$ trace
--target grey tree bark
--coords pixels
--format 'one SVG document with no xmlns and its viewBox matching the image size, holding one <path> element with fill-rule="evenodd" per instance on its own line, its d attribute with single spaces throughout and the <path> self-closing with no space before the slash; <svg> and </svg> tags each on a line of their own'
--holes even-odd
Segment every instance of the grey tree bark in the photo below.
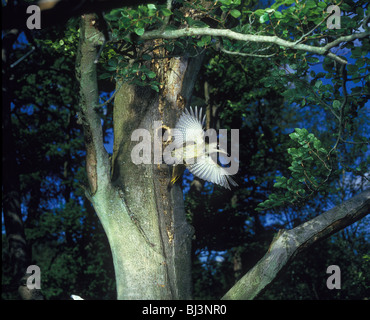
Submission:
<svg viewBox="0 0 370 320">
<path fill-rule="evenodd" d="M 190 99 L 196 76 L 203 57 L 161 59 L 152 66 L 161 84 L 159 94 L 149 88 L 125 84 L 117 84 L 118 91 L 115 96 L 113 117 L 114 127 L 114 149 L 111 163 L 103 145 L 103 137 L 100 120 L 95 111 L 98 100 L 98 93 L 95 64 L 96 46 L 100 44 L 102 38 L 99 30 L 95 29 L 96 15 L 91 14 L 82 16 L 80 51 L 77 63 L 77 72 L 81 87 L 81 110 L 80 119 L 84 129 L 87 154 L 86 163 L 89 185 L 87 195 L 92 203 L 108 237 L 114 260 L 118 299 L 191 299 L 191 239 L 193 232 L 186 220 L 182 192 L 178 184 L 169 189 L 170 171 L 168 165 L 156 163 L 136 165 L 131 161 L 131 151 L 138 142 L 131 141 L 132 131 L 141 128 L 151 132 L 152 142 L 158 133 L 154 121 L 159 121 L 169 127 L 173 127 L 176 119 Z"/>
</svg>

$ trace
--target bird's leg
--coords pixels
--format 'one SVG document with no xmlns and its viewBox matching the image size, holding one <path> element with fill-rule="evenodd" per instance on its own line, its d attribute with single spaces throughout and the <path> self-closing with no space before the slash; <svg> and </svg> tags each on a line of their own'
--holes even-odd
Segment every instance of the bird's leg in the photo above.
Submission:
<svg viewBox="0 0 370 320">
<path fill-rule="evenodd" d="M 172 169 L 172 177 L 170 182 L 173 186 L 175 184 L 180 177 L 181 176 L 176 173 L 177 169 L 175 168 L 178 166 L 174 165 Z"/>
<path fill-rule="evenodd" d="M 174 165 L 172 169 L 172 175 L 171 180 L 169 186 L 172 187 L 179 179 L 182 175 L 185 169 L 186 168 L 182 165 Z"/>
</svg>

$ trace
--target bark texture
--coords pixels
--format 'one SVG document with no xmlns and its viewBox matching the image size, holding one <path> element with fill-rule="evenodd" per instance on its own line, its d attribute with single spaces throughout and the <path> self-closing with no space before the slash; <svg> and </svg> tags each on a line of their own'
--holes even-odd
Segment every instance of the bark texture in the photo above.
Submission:
<svg viewBox="0 0 370 320">
<path fill-rule="evenodd" d="M 80 119 L 84 129 L 87 154 L 86 163 L 89 185 L 87 196 L 92 203 L 102 223 L 111 247 L 115 269 L 118 299 L 191 299 L 191 239 L 193 232 L 186 220 L 182 191 L 179 185 L 169 188 L 170 176 L 170 167 L 166 164 L 155 164 L 153 156 L 151 164 L 133 164 L 131 157 L 131 151 L 138 142 L 131 140 L 132 131 L 141 128 L 150 131 L 153 154 L 155 146 L 154 140 L 159 131 L 155 121 L 172 128 L 177 118 L 191 97 L 191 93 L 202 59 L 202 55 L 192 59 L 186 58 L 156 59 L 156 55 L 163 57 L 165 52 L 153 51 L 153 59 L 150 66 L 155 73 L 161 85 L 159 94 L 149 88 L 125 84 L 118 84 L 114 104 L 114 144 L 112 160 L 112 167 L 103 145 L 101 124 L 95 108 L 98 104 L 98 96 L 95 60 L 97 47 L 101 42 L 101 32 L 95 28 L 97 18 L 93 13 L 82 17 L 80 48 L 77 64 L 77 73 L 81 86 L 81 110 Z"/>
<path fill-rule="evenodd" d="M 135 165 L 131 159 L 131 151 L 138 142 L 131 141 L 131 135 L 134 130 L 140 128 L 148 130 L 151 134 L 152 152 L 157 147 L 154 143 L 159 131 L 154 120 L 169 127 L 173 127 L 178 116 L 183 109 L 186 101 L 190 101 L 190 93 L 195 81 L 194 74 L 194 67 L 199 69 L 201 57 L 192 60 L 181 58 L 163 59 L 152 66 L 161 82 L 159 95 L 149 88 L 136 87 L 131 85 L 123 85 L 116 96 L 114 107 L 114 127 L 113 182 L 115 187 L 119 188 L 130 215 L 137 225 L 150 251 L 159 255 L 154 263 L 158 268 L 151 274 L 146 273 L 149 277 L 153 277 L 155 298 L 162 299 L 189 299 L 191 295 L 191 237 L 193 233 L 192 229 L 186 220 L 182 191 L 179 185 L 168 188 L 170 180 L 170 167 L 165 164 L 155 163 L 152 155 L 152 164 Z M 142 272 L 133 275 L 141 282 Z M 137 264 L 136 256 L 133 260 L 133 264 Z M 153 294 L 148 292 L 149 296 Z"/>
</svg>

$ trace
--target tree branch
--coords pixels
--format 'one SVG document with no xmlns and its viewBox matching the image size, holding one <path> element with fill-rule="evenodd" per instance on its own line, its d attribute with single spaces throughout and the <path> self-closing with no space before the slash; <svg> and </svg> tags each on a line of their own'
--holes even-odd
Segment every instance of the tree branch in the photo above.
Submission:
<svg viewBox="0 0 370 320">
<path fill-rule="evenodd" d="M 368 22 L 370 18 L 370 13 L 366 14 L 368 15 L 363 19 L 362 25 L 361 23 L 362 28 L 365 28 L 363 29 L 369 30 Z"/>
<path fill-rule="evenodd" d="M 237 52 L 227 50 L 222 47 L 221 48 L 220 50 L 225 53 L 231 55 L 236 55 L 246 57 L 251 57 L 264 58 L 268 58 L 273 56 L 277 54 L 275 53 L 267 55 L 252 54 L 247 53 Z"/>
<path fill-rule="evenodd" d="M 110 168 L 108 154 L 104 147 L 101 120 L 95 109 L 98 105 L 99 97 L 97 81 L 97 74 L 95 60 L 97 52 L 97 47 L 104 39 L 103 34 L 94 26 L 98 25 L 96 14 L 87 14 L 82 16 L 80 30 L 80 40 L 76 68 L 77 75 L 80 85 L 80 105 L 81 115 L 80 119 L 84 129 L 84 135 L 86 147 L 86 168 L 90 188 L 90 192 L 93 196 L 96 192 L 99 184 L 105 184 L 109 183 L 110 177 Z"/>
<path fill-rule="evenodd" d="M 227 300 L 253 299 L 261 292 L 269 287 L 275 278 L 285 270 L 290 263 L 297 255 L 317 242 L 335 233 L 359 220 L 370 213 L 370 189 L 369 189 L 307 222 L 289 231 L 281 230 L 273 240 L 268 251 L 262 259 L 248 272 L 226 293 L 222 299 Z"/>
<path fill-rule="evenodd" d="M 163 21 L 163 24 L 160 30 L 163 31 L 165 30 L 165 28 L 168 24 L 170 20 L 170 16 L 166 16 Z M 171 11 L 172 9 L 172 0 L 166 0 L 166 5 L 167 9 Z"/>
<path fill-rule="evenodd" d="M 340 43 L 363 38 L 370 35 L 370 31 L 363 32 L 341 37 L 328 44 L 323 47 L 318 47 L 285 40 L 275 36 L 267 36 L 247 34 L 242 34 L 226 29 L 200 28 L 182 28 L 184 29 L 172 30 L 167 30 L 163 31 L 159 30 L 155 30 L 146 32 L 141 36 L 141 39 L 148 40 L 159 38 L 170 39 L 174 39 L 186 36 L 202 36 L 206 35 L 216 37 L 224 37 L 235 40 L 242 41 L 247 41 L 261 43 L 270 43 L 292 49 L 305 51 L 321 55 L 325 55 L 342 64 L 347 64 L 347 61 L 331 52 L 330 49 L 336 46 Z"/>
<path fill-rule="evenodd" d="M 331 15 L 333 14 L 329 15 L 319 22 L 316 26 L 306 33 L 302 35 L 300 39 L 295 42 L 297 44 L 304 40 L 304 39 L 312 33 L 323 23 L 330 17 L 333 16 Z"/>
</svg>

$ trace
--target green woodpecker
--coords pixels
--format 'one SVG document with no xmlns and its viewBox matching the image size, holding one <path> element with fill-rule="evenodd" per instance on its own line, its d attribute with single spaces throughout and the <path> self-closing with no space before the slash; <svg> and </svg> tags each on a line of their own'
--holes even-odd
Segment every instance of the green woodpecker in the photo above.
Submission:
<svg viewBox="0 0 370 320">
<path fill-rule="evenodd" d="M 224 154 L 228 153 L 222 149 L 218 148 L 217 142 L 206 143 L 205 138 L 205 134 L 203 127 L 205 120 L 205 114 L 202 119 L 202 110 L 195 107 L 195 111 L 190 107 L 190 111 L 186 110 L 182 113 L 171 135 L 175 138 L 174 143 L 175 147 L 170 154 L 177 164 L 183 163 L 189 170 L 192 174 L 202 179 L 219 185 L 225 188 L 230 189 L 229 183 L 234 186 L 238 185 L 230 176 L 225 169 L 217 163 L 217 153 Z M 173 185 L 178 180 L 185 168 L 183 165 L 174 165 L 172 175 L 171 184 Z"/>
</svg>

